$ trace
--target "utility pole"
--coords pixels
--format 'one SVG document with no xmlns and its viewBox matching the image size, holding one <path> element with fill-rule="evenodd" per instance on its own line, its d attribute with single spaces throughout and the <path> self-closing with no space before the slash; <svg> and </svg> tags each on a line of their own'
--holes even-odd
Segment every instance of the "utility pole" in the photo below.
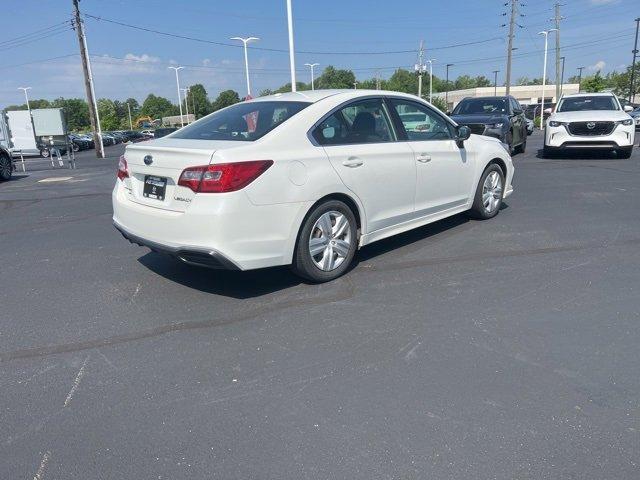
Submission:
<svg viewBox="0 0 640 480">
<path fill-rule="evenodd" d="M 555 15 L 554 17 L 556 38 L 555 45 L 555 74 L 556 91 L 555 95 L 556 97 L 556 101 L 558 101 L 561 93 L 560 86 L 561 81 L 560 74 L 560 22 L 563 18 L 560 14 L 560 3 L 555 3 Z"/>
<path fill-rule="evenodd" d="M 426 61 L 429 63 L 429 76 L 430 80 L 429 87 L 429 102 L 432 103 L 433 83 L 433 73 L 432 69 L 433 63 L 436 59 L 430 59 Z"/>
<path fill-rule="evenodd" d="M 578 93 L 580 92 L 581 88 L 581 84 L 582 72 L 585 67 L 584 66 L 582 67 L 578 67 L 577 69 L 579 72 L 578 80 L 578 84 L 579 88 L 578 89 Z"/>
<path fill-rule="evenodd" d="M 126 102 L 127 108 L 128 110 L 128 114 L 130 126 L 130 130 L 133 130 L 132 121 L 130 106 L 129 102 Z"/>
<path fill-rule="evenodd" d="M 634 45 L 632 66 L 630 83 L 629 100 L 631 102 L 635 92 L 634 87 L 636 58 L 638 51 L 638 33 L 640 26 L 640 18 L 635 18 L 636 26 L 635 43 Z"/>
<path fill-rule="evenodd" d="M 501 71 L 499 70 L 495 70 L 493 71 L 494 75 L 494 96 L 497 96 L 497 74 Z"/>
<path fill-rule="evenodd" d="M 506 95 L 510 95 L 511 78 L 512 58 L 513 44 L 514 34 L 514 30 L 516 22 L 516 18 L 518 13 L 518 0 L 510 0 L 511 6 L 511 10 L 509 28 L 508 41 L 506 79 Z"/>
<path fill-rule="evenodd" d="M 380 70 L 376 70 L 376 76 L 375 74 L 376 82 L 376 90 L 380 90 L 381 88 Z"/>
<path fill-rule="evenodd" d="M 424 48 L 423 44 L 425 43 L 421 39 L 418 57 L 418 62 L 414 68 L 418 75 L 418 96 L 422 99 L 422 86 L 423 74 L 426 70 L 426 66 L 423 61 L 424 55 Z"/>
<path fill-rule="evenodd" d="M 101 130 L 91 68 L 83 22 L 80 15 L 79 4 L 79 0 L 72 0 L 74 9 L 74 25 L 78 38 L 84 76 L 84 80 L 90 119 L 95 146 L 95 150 L 97 158 L 104 158 L 105 156 L 102 140 Z"/>
</svg>

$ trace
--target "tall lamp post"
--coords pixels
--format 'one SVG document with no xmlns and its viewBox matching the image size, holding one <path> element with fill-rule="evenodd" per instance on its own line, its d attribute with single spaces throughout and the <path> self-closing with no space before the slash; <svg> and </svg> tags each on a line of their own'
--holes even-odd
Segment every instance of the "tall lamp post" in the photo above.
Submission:
<svg viewBox="0 0 640 480">
<path fill-rule="evenodd" d="M 186 121 L 187 125 L 190 123 L 189 120 L 188 99 L 189 87 L 186 88 L 182 88 L 181 90 L 182 90 L 184 94 L 186 114 Z"/>
<path fill-rule="evenodd" d="M 582 67 L 578 67 L 577 69 L 579 73 L 578 74 L 578 93 L 580 93 L 581 87 L 582 71 L 583 71 L 585 67 L 584 66 Z"/>
<path fill-rule="evenodd" d="M 446 65 L 446 76 L 445 89 L 446 87 L 445 94 L 445 102 L 447 106 L 447 111 L 448 109 L 448 103 L 449 83 L 449 68 L 455 64 L 450 63 Z"/>
<path fill-rule="evenodd" d="M 306 66 L 310 67 L 311 77 L 311 87 L 313 91 L 314 89 L 314 68 L 320 64 L 318 63 L 305 63 L 305 67 Z"/>
<path fill-rule="evenodd" d="M 296 93 L 297 87 L 296 83 L 295 62 L 295 57 L 294 44 L 293 31 L 292 8 L 291 0 L 286 0 L 287 12 L 288 32 L 289 50 L 290 64 L 291 86 L 291 91 Z"/>
<path fill-rule="evenodd" d="M 182 103 L 180 89 L 179 78 L 178 71 L 185 68 L 181 66 L 177 67 L 170 66 L 169 69 L 173 69 L 175 72 L 177 88 L 178 99 L 178 103 L 180 111 L 181 126 L 184 127 L 184 122 L 182 108 Z"/>
<path fill-rule="evenodd" d="M 497 74 L 501 71 L 499 70 L 495 70 L 493 71 L 494 75 L 494 96 L 497 96 Z"/>
<path fill-rule="evenodd" d="M 29 104 L 28 91 L 33 87 L 18 87 L 19 90 L 23 90 L 25 97 L 28 111 L 31 116 L 30 102 Z"/>
<path fill-rule="evenodd" d="M 432 70 L 433 62 L 437 59 L 430 59 L 426 61 L 429 63 L 429 102 L 432 103 L 433 83 L 433 75 Z"/>
<path fill-rule="evenodd" d="M 562 62 L 561 72 L 560 81 L 560 93 L 562 96 L 563 92 L 564 77 L 565 65 L 565 57 L 563 56 L 559 58 Z M 558 98 L 557 101 L 559 100 Z"/>
<path fill-rule="evenodd" d="M 130 106 L 129 102 L 126 102 L 127 108 L 128 110 L 128 114 L 130 126 L 130 130 L 133 130 L 132 121 Z"/>
<path fill-rule="evenodd" d="M 244 50 L 245 70 L 247 90 L 247 98 L 251 98 L 251 92 L 249 72 L 248 58 L 247 47 L 248 43 L 253 41 L 257 41 L 260 39 L 257 37 L 245 37 L 247 38 L 239 37 L 232 37 L 231 40 L 237 40 L 243 43 Z"/>
<path fill-rule="evenodd" d="M 537 33 L 544 36 L 544 63 L 543 68 L 542 89 L 541 112 L 540 130 L 544 130 L 544 105 L 545 97 L 546 77 L 547 65 L 548 43 L 548 35 L 550 32 L 557 31 L 557 29 L 551 29 Z"/>
</svg>

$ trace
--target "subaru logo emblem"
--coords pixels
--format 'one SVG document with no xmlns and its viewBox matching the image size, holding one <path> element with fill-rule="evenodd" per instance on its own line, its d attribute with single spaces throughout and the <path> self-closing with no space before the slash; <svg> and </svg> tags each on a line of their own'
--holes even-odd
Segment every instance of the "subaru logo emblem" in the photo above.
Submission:
<svg viewBox="0 0 640 480">
<path fill-rule="evenodd" d="M 153 157 L 150 155 L 146 155 L 143 160 L 146 165 L 151 165 L 153 162 Z"/>
<path fill-rule="evenodd" d="M 586 124 L 587 128 L 591 130 L 595 128 L 596 125 L 595 122 L 590 122 Z"/>
</svg>

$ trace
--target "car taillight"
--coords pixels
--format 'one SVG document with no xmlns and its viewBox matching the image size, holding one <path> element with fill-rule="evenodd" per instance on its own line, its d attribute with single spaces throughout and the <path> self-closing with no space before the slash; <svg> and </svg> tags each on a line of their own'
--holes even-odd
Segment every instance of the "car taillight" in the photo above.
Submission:
<svg viewBox="0 0 640 480">
<path fill-rule="evenodd" d="M 252 182 L 268 169 L 274 162 L 271 160 L 261 160 L 259 161 L 253 161 L 207 165 L 194 167 L 190 167 L 184 170 L 179 178 L 178 185 L 186 187 L 197 193 L 220 193 L 236 191 L 243 188 Z"/>
<path fill-rule="evenodd" d="M 128 170 L 128 166 L 125 158 L 123 154 L 119 159 L 117 174 L 117 178 L 120 180 L 124 180 L 124 179 L 129 177 Z"/>
</svg>

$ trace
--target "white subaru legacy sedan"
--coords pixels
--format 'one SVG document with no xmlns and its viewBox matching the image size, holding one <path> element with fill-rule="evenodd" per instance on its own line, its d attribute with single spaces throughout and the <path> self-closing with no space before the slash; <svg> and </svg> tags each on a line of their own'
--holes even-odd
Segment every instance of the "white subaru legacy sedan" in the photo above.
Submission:
<svg viewBox="0 0 640 480">
<path fill-rule="evenodd" d="M 131 242 L 171 255 L 187 263 L 206 267 L 244 270 L 290 264 L 298 275 L 316 283 L 331 280 L 346 272 L 359 247 L 467 210 L 480 219 L 492 218 L 499 212 L 503 199 L 512 193 L 513 163 L 504 145 L 494 138 L 475 135 L 417 97 L 401 93 L 359 90 L 318 90 L 261 97 L 222 109 L 161 139 L 128 146 L 119 163 L 116 184 L 112 195 L 115 227 Z M 416 126 L 413 117 L 425 118 L 425 126 Z"/>
</svg>

